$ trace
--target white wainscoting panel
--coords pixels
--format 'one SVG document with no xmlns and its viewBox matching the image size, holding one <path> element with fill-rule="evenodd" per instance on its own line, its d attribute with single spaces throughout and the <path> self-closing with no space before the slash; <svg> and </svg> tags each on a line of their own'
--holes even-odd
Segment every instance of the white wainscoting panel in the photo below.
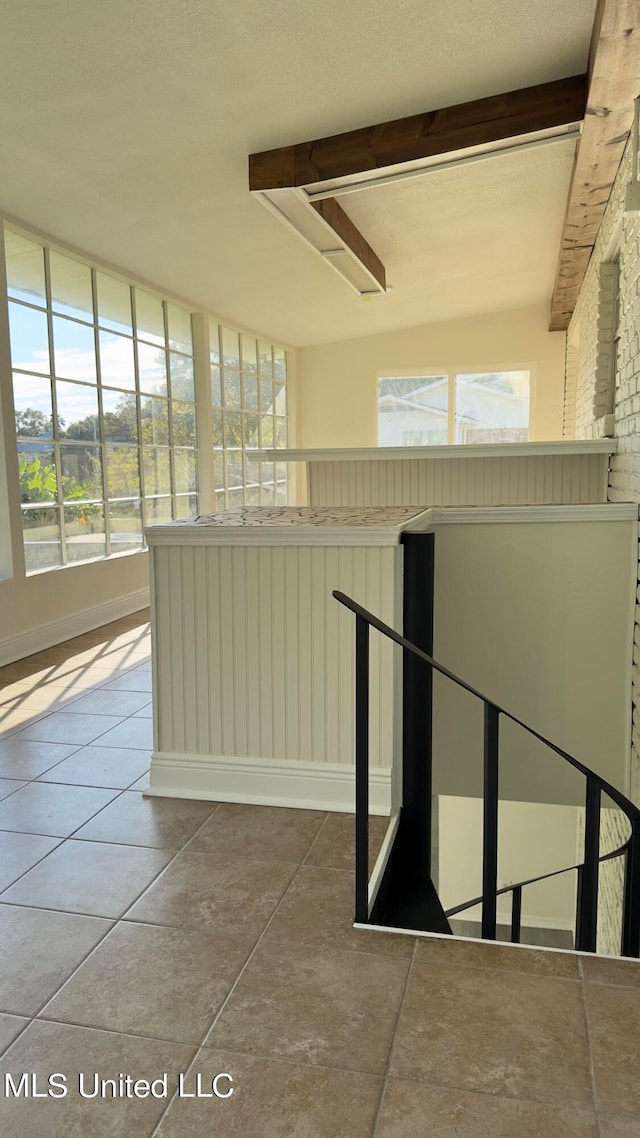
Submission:
<svg viewBox="0 0 640 1138">
<path fill-rule="evenodd" d="M 568 453 L 494 457 L 467 457 L 367 459 L 308 462 L 308 498 L 310 506 L 475 506 L 577 504 L 607 502 L 608 454 Z"/>
<path fill-rule="evenodd" d="M 152 549 L 155 746 L 151 785 L 154 790 L 162 755 L 238 756 L 317 765 L 352 766 L 354 759 L 354 721 L 355 617 L 331 596 L 332 589 L 340 589 L 392 626 L 399 626 L 402 547 L 177 545 L 157 545 Z M 394 682 L 401 652 L 373 630 L 370 639 L 370 767 L 386 770 L 392 766 L 394 739 Z"/>
</svg>

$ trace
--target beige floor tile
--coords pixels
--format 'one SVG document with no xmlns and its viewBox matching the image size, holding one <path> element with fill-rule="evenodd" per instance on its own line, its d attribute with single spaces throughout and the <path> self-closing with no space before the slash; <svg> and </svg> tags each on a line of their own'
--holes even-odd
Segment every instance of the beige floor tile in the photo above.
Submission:
<svg viewBox="0 0 640 1138">
<path fill-rule="evenodd" d="M 121 922 L 44 1010 L 44 1018 L 185 1043 L 199 1043 L 227 994 L 246 956 L 246 949 L 231 936 Z"/>
<path fill-rule="evenodd" d="M 391 1075 L 512 1097 L 522 1097 L 577 1107 L 591 1106 L 591 1091 L 581 985 L 569 980 L 495 970 L 414 964 L 395 1040 Z"/>
<path fill-rule="evenodd" d="M 0 778 L 0 801 L 8 797 L 21 787 L 25 785 L 25 784 L 22 780 Z"/>
<path fill-rule="evenodd" d="M 81 829 L 76 836 L 83 839 L 179 850 L 195 833 L 216 808 L 216 803 L 178 799 L 143 797 L 139 792 L 126 791 L 117 798 L 110 809 L 106 810 Z"/>
<path fill-rule="evenodd" d="M 64 711 L 45 716 L 12 736 L 17 740 L 28 740 L 85 745 L 98 738 L 109 734 L 110 730 L 122 723 L 122 717 L 114 715 L 102 715 L 74 714 Z"/>
<path fill-rule="evenodd" d="M 59 838 L 24 833 L 5 831 L 0 831 L 0 890 L 5 889 L 55 848 L 60 842 Z"/>
<path fill-rule="evenodd" d="M 77 698 L 68 708 L 68 712 L 76 714 L 81 713 L 92 715 L 123 717 L 131 716 L 145 706 L 148 701 L 147 693 L 109 691 L 104 689 L 98 689 Z"/>
<path fill-rule="evenodd" d="M 31 782 L 0 804 L 0 829 L 62 837 L 67 837 L 115 797 L 117 792 L 113 790 L 45 783 Z"/>
<path fill-rule="evenodd" d="M 592 1111 L 574 1110 L 494 1096 L 391 1080 L 387 1086 L 377 1132 L 377 1138 L 426 1138 L 426 1134 L 439 1138 L 519 1138 L 596 1138 L 595 1116 Z"/>
<path fill-rule="evenodd" d="M 599 1115 L 600 1131 L 600 1138 L 640 1138 L 640 1117 L 636 1118 L 628 1118 Z"/>
<path fill-rule="evenodd" d="M 584 978 L 588 982 L 627 987 L 640 987 L 640 962 L 632 960 L 622 960 L 586 955 L 580 958 L 582 963 Z"/>
<path fill-rule="evenodd" d="M 30 1021 L 29 1018 L 5 1014 L 0 1014 L 0 1055 L 4 1052 Z"/>
<path fill-rule="evenodd" d="M 101 919 L 0 904 L 0 1010 L 20 1015 L 34 1015 L 68 977 L 109 929 L 111 923 Z"/>
<path fill-rule="evenodd" d="M 59 763 L 41 776 L 39 781 L 66 783 L 88 786 L 125 789 L 148 773 L 152 753 L 137 749 L 105 748 L 93 745 L 76 750 L 70 758 Z"/>
<path fill-rule="evenodd" d="M 190 845 L 190 849 L 219 854 L 230 857 L 243 857 L 299 863 L 305 856 L 325 817 L 323 812 L 230 803 L 223 803 Z"/>
<path fill-rule="evenodd" d="M 176 1086 L 179 1074 L 185 1071 L 193 1054 L 193 1048 L 61 1024 L 34 1021 L 5 1056 L 0 1067 L 0 1072 L 34 1072 L 39 1078 L 39 1087 L 55 1069 L 67 1078 L 68 1095 L 63 1099 L 10 1099 L 2 1103 L 2 1138 L 146 1138 L 150 1135 Z M 121 1073 L 151 1079 L 167 1072 L 169 1092 L 168 1098 L 83 1098 L 79 1093 L 79 1074 L 85 1075 L 85 1092 L 92 1093 L 96 1071 L 102 1079 L 118 1079 Z"/>
<path fill-rule="evenodd" d="M 57 744 L 11 739 L 0 741 L 0 776 L 28 780 L 38 776 L 78 750 L 75 744 Z"/>
<path fill-rule="evenodd" d="M 413 937 L 353 929 L 354 898 L 354 875 L 347 871 L 320 869 L 306 866 L 300 867 L 269 927 L 267 935 L 270 941 L 297 944 L 313 944 L 325 949 L 353 950 L 409 958 L 413 952 L 415 941 Z"/>
<path fill-rule="evenodd" d="M 4 902 L 104 917 L 120 917 L 164 867 L 172 856 L 172 852 L 131 846 L 88 843 L 70 840 L 62 844 L 1 896 Z"/>
<path fill-rule="evenodd" d="M 226 1072 L 233 1077 L 233 1085 L 226 1081 L 219 1084 L 221 1092 L 233 1086 L 233 1096 L 224 1100 L 203 1100 L 175 1099 L 158 1129 L 157 1138 L 209 1138 L 214 1135 L 226 1138 L 340 1138 L 370 1138 L 381 1089 L 381 1080 L 372 1076 L 334 1070 L 324 1070 L 295 1064 L 274 1062 L 267 1059 L 203 1049 L 185 1083 L 186 1089 L 193 1089 L 192 1081 L 199 1073 L 204 1089 L 218 1073 Z"/>
<path fill-rule="evenodd" d="M 221 859 L 218 855 L 184 852 L 178 855 L 166 870 L 126 915 L 129 920 L 209 931 L 223 930 L 238 935 L 247 934 L 249 944 L 253 943 L 264 928 L 297 868 L 285 863 L 259 862 L 246 859 Z"/>
<path fill-rule="evenodd" d="M 153 747 L 153 725 L 151 720 L 132 717 L 123 721 L 100 737 L 99 745 L 109 747 L 124 747 L 148 750 Z M 100 717 L 106 720 L 106 716 Z"/>
<path fill-rule="evenodd" d="M 316 840 L 304 859 L 306 864 L 313 866 L 347 870 L 353 870 L 355 863 L 355 820 L 352 814 L 331 813 Z M 389 824 L 389 819 L 385 817 L 370 817 L 369 829 L 370 865 L 373 866 Z"/>
<path fill-rule="evenodd" d="M 458 965 L 511 971 L 575 979 L 579 978 L 577 958 L 574 954 L 524 948 L 506 945 L 479 943 L 449 939 L 433 939 L 417 938 L 416 960 L 426 965 L 432 964 Z"/>
<path fill-rule="evenodd" d="M 638 1055 L 640 1051 L 640 992 L 636 989 L 611 987 L 598 984 L 585 984 L 585 995 L 598 1108 L 605 1113 L 640 1115 L 640 1079 L 638 1075 Z"/>
<path fill-rule="evenodd" d="M 279 944 L 260 944 L 256 950 L 210 1035 L 207 1044 L 213 1047 L 374 1074 L 384 1073 L 409 963 L 387 957 L 350 952 L 325 951 L 309 946 L 287 946 Z"/>
<path fill-rule="evenodd" d="M 104 685 L 105 690 L 116 690 L 133 691 L 151 693 L 152 689 L 152 684 L 151 675 L 146 673 L 141 673 L 138 671 L 111 678 L 106 681 Z"/>
</svg>

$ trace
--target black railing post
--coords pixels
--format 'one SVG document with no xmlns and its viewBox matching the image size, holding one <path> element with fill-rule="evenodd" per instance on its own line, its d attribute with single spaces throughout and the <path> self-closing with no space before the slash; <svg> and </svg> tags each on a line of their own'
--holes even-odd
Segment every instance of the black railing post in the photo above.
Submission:
<svg viewBox="0 0 640 1138">
<path fill-rule="evenodd" d="M 355 920 L 359 923 L 366 923 L 368 919 L 368 833 L 369 811 L 369 625 L 363 617 L 356 615 L 355 658 L 356 665 L 355 688 L 356 701 L 355 718 L 355 805 L 356 809 L 355 824 L 355 873 L 356 877 Z"/>
<path fill-rule="evenodd" d="M 576 947 L 578 951 L 596 952 L 597 914 L 600 843 L 600 812 L 601 788 L 598 779 L 590 774 L 587 778 L 586 794 L 584 855 L 577 924 L 577 940 Z"/>
<path fill-rule="evenodd" d="M 577 870 L 576 899 L 576 909 L 575 926 L 574 945 L 577 950 L 580 935 L 580 915 L 582 908 L 583 876 L 584 870 L 584 865 L 578 865 Z"/>
<path fill-rule="evenodd" d="M 640 818 L 635 818 L 632 823 L 632 833 L 625 861 L 624 896 L 622 942 L 622 955 L 638 958 L 640 954 Z"/>
<path fill-rule="evenodd" d="M 402 788 L 402 830 L 407 852 L 418 874 L 431 875 L 432 812 L 432 738 L 433 668 L 425 661 L 405 649 L 403 653 Z M 402 537 L 403 551 L 403 636 L 431 657 L 433 650 L 434 534 L 404 533 Z"/>
<path fill-rule="evenodd" d="M 483 939 L 496 940 L 497 899 L 498 829 L 498 735 L 499 713 L 497 706 L 485 701 L 484 708 L 484 789 L 483 812 L 483 868 L 482 881 L 483 889 L 481 933 Z"/>
<path fill-rule="evenodd" d="M 522 890 L 522 886 L 517 886 L 513 888 L 512 897 L 511 937 L 511 943 L 520 943 L 521 931 Z"/>
</svg>

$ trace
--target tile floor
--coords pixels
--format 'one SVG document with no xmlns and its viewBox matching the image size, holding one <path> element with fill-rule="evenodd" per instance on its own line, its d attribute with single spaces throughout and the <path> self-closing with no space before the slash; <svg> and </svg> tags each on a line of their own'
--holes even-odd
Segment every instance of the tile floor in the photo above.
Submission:
<svg viewBox="0 0 640 1138">
<path fill-rule="evenodd" d="M 52 1072 L 68 1076 L 66 1098 L 20 1099 L 0 1095 L 0 1132 L 4 1138 L 55 1138 L 70 1135 L 175 1138 L 482 1138 L 640 1138 L 640 965 L 557 953 L 360 931 L 352 929 L 352 819 L 340 814 L 143 797 L 151 750 L 149 636 L 143 613 L 0 670 L 0 1074 L 36 1073 L 38 1092 Z M 146 1098 L 81 1097 L 79 1072 L 90 1095 L 94 1078 L 168 1079 Z M 233 1097 L 193 1098 L 199 1076 L 203 1092 L 217 1073 L 233 1076 Z M 380 839 L 384 823 L 374 819 L 374 834 Z M 186 1094 L 174 1094 L 181 1074 Z"/>
</svg>

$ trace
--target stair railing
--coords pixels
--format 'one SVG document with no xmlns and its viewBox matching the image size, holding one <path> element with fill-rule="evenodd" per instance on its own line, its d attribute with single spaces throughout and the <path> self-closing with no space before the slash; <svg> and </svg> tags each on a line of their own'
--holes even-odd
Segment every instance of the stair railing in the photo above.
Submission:
<svg viewBox="0 0 640 1138">
<path fill-rule="evenodd" d="M 640 958 L 640 810 L 616 788 L 536 730 L 463 680 L 342 592 L 335 589 L 332 596 L 355 615 L 355 683 L 356 893 L 355 918 L 357 923 L 367 924 L 370 912 L 368 859 L 369 779 L 369 629 L 373 628 L 390 640 L 481 701 L 484 708 L 483 862 L 481 896 L 449 911 L 447 917 L 477 904 L 482 905 L 481 934 L 483 939 L 496 940 L 498 895 L 512 891 L 512 929 L 520 933 L 522 888 L 533 882 L 574 870 L 578 872 L 575 949 L 579 951 L 596 952 L 599 873 L 600 862 L 624 855 L 625 861 L 621 955 Z M 499 725 L 501 716 L 518 725 L 580 773 L 586 780 L 585 805 L 584 861 L 576 865 L 498 889 L 497 875 L 498 861 Z M 610 854 L 600 855 L 601 800 L 605 793 L 626 816 L 630 824 L 630 835 L 626 843 Z M 433 725 L 429 722 L 426 729 L 430 732 Z"/>
</svg>

